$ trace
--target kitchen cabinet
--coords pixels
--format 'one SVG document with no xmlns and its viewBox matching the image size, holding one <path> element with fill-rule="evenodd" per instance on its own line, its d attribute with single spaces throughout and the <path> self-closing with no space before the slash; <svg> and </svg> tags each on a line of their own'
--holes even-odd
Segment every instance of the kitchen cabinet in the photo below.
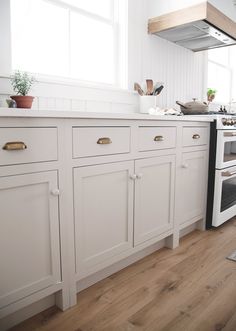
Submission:
<svg viewBox="0 0 236 331">
<path fill-rule="evenodd" d="M 135 172 L 137 179 L 135 182 L 135 207 L 134 230 L 134 244 L 135 246 L 155 237 L 172 228 L 173 226 L 174 189 L 175 165 L 175 156 L 173 155 L 162 156 L 144 159 L 135 161 Z"/>
<path fill-rule="evenodd" d="M 11 319 L 11 314 L 23 320 L 26 315 L 31 316 L 31 303 L 35 312 L 48 308 L 48 299 L 63 310 L 76 304 L 77 292 L 164 246 L 172 248 L 178 246 L 180 231 L 204 218 L 205 208 L 204 203 L 207 184 L 207 172 L 209 125 L 203 122 L 175 119 L 174 120 L 142 117 L 136 114 L 125 117 L 114 115 L 110 119 L 108 114 L 103 117 L 87 114 L 88 118 L 38 118 L 35 112 L 35 118 L 2 118 L 0 132 L 0 208 L 1 212 L 0 225 L 0 249 L 4 254 L 0 254 L 0 329 L 2 319 Z M 24 313 L 18 312 L 23 308 Z"/>
<path fill-rule="evenodd" d="M 177 169 L 176 184 L 176 199 L 175 218 L 176 222 L 182 226 L 187 222 L 187 223 L 195 221 L 204 217 L 206 197 L 207 181 L 208 166 L 207 157 L 207 150 L 203 150 L 199 151 L 182 152 L 181 163 Z"/>
<path fill-rule="evenodd" d="M 122 162 L 84 167 L 74 168 L 74 199 L 75 221 L 75 240 L 76 262 L 76 273 L 78 278 L 82 278 L 91 273 L 92 271 L 101 269 L 105 262 L 109 260 L 109 264 L 116 260 L 116 256 L 132 247 L 133 239 L 133 182 L 132 178 L 134 170 L 133 161 Z"/>
<path fill-rule="evenodd" d="M 60 264 L 59 233 L 58 200 L 58 194 L 57 171 L 44 172 L 0 177 L 0 208 L 1 212 L 0 225 L 0 263 L 1 267 L 0 280 L 0 309 L 6 306 L 61 281 Z"/>
</svg>

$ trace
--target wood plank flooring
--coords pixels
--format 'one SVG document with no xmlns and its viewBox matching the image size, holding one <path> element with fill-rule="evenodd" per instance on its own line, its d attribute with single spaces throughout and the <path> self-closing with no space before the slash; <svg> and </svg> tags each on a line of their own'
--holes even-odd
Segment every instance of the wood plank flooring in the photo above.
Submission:
<svg viewBox="0 0 236 331">
<path fill-rule="evenodd" d="M 98 283 L 78 294 L 78 304 L 64 313 L 55 308 L 51 308 L 13 328 L 12 331 L 53 331 L 138 331 L 142 330 L 151 331 L 236 331 L 236 262 L 225 259 L 232 251 L 236 250 L 236 218 L 217 229 L 204 232 L 196 231 L 183 238 L 179 247 L 174 250 L 164 248 Z"/>
</svg>

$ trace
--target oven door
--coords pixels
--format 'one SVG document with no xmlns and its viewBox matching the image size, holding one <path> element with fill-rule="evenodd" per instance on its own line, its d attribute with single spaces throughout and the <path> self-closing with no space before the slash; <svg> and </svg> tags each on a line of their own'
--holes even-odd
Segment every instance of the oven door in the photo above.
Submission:
<svg viewBox="0 0 236 331">
<path fill-rule="evenodd" d="M 213 213 L 212 226 L 216 227 L 220 225 L 236 215 L 236 167 L 232 167 L 222 170 L 216 170 L 215 177 L 215 187 L 214 198 Z"/>
<path fill-rule="evenodd" d="M 216 168 L 219 169 L 223 169 L 227 167 L 236 166 L 236 130 L 218 130 L 217 133 L 217 140 L 216 161 Z"/>
</svg>

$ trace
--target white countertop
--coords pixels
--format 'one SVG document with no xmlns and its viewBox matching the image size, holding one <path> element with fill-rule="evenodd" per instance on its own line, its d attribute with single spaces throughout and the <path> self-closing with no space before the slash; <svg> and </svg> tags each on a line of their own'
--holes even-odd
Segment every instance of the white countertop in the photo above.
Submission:
<svg viewBox="0 0 236 331">
<path fill-rule="evenodd" d="M 57 110 L 43 111 L 24 109 L 0 108 L 0 117 L 12 117 L 17 118 L 15 117 L 24 118 L 65 118 L 98 119 L 115 119 L 138 120 L 147 120 L 170 121 L 186 121 L 207 122 L 211 122 L 215 119 L 211 116 L 191 115 L 180 116 L 170 115 L 153 115 L 137 113 L 124 114 L 122 113 L 113 113 L 91 112 L 69 111 L 61 111 Z"/>
</svg>

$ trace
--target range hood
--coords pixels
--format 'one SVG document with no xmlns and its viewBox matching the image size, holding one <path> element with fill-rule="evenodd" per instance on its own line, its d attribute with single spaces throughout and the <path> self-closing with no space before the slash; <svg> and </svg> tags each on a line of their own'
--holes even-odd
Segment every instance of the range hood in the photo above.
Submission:
<svg viewBox="0 0 236 331">
<path fill-rule="evenodd" d="M 236 44 L 236 23 L 213 6 L 208 1 L 197 5 L 166 14 L 155 18 L 149 19 L 148 24 L 148 32 L 163 38 L 196 52 L 209 49 L 227 46 Z"/>
</svg>

